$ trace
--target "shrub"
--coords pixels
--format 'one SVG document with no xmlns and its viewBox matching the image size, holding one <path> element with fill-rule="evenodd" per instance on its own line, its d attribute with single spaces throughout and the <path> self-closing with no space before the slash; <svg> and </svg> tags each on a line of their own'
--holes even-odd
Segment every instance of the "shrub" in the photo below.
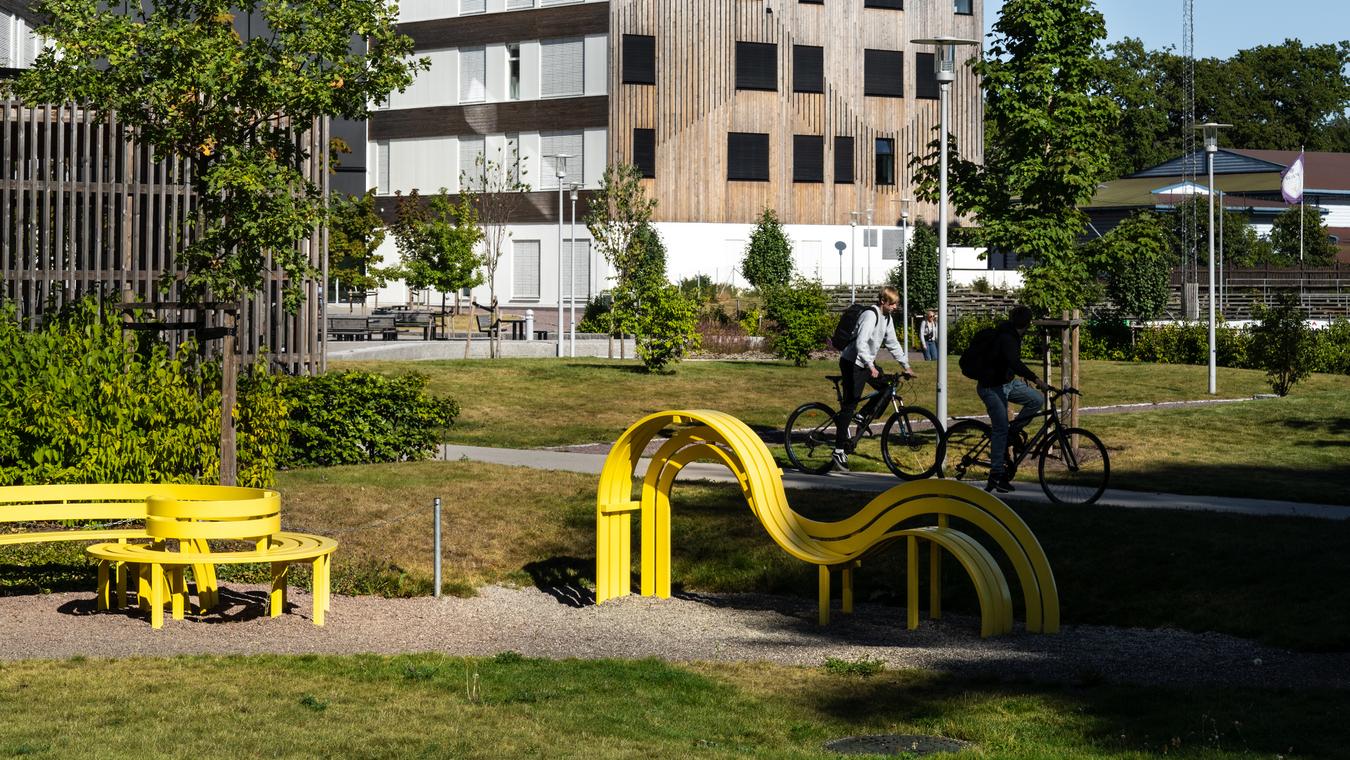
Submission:
<svg viewBox="0 0 1350 760">
<path fill-rule="evenodd" d="M 793 275 L 792 245 L 774 211 L 766 207 L 761 214 L 747 244 L 741 266 L 741 271 L 746 281 L 762 292 L 788 286 Z"/>
<path fill-rule="evenodd" d="M 1170 364 L 1208 364 L 1208 322 L 1197 321 L 1147 327 L 1139 332 L 1132 357 L 1136 361 Z M 1250 336 L 1239 328 L 1218 324 L 1216 328 L 1216 364 L 1224 367 L 1245 368 L 1253 366 L 1249 357 Z"/>
<path fill-rule="evenodd" d="M 577 331 L 581 333 L 606 334 L 611 334 L 612 330 L 611 312 L 612 306 L 612 298 L 608 293 L 596 295 L 588 301 L 581 319 L 577 326 Z"/>
<path fill-rule="evenodd" d="M 283 385 L 283 393 L 290 410 L 290 441 L 285 463 L 292 466 L 354 464 L 426 459 L 435 451 L 439 431 L 450 425 L 460 411 L 454 399 L 434 397 L 425 393 L 429 378 L 421 373 L 391 377 L 369 372 L 343 371 L 308 377 L 291 378 Z"/>
<path fill-rule="evenodd" d="M 1343 374 L 1350 374 L 1350 320 L 1339 318 L 1334 320 L 1324 329 L 1316 332 L 1316 371 Z"/>
<path fill-rule="evenodd" d="M 1003 319 L 1003 315 L 989 314 L 964 314 L 948 324 L 947 346 L 949 355 L 959 355 L 964 352 L 976 332 L 987 327 L 994 327 Z M 1024 341 L 1024 346 L 1028 345 L 1034 341 Z"/>
<path fill-rule="evenodd" d="M 12 306 L 0 311 L 0 484 L 135 482 L 217 482 L 219 477 L 220 369 L 217 363 L 196 361 L 193 344 L 184 344 L 173 358 L 166 343 L 143 334 L 131 338 L 123 333 L 118 310 L 100 308 L 92 298 L 74 302 L 39 330 L 28 332 L 19 326 Z M 277 404 L 264 367 L 242 372 L 240 401 L 237 410 L 240 485 L 265 486 L 273 483 L 274 455 L 285 435 L 284 408 Z"/>
<path fill-rule="evenodd" d="M 699 314 L 699 305 L 683 296 L 675 286 L 667 284 L 649 291 L 646 297 L 642 319 L 643 327 L 637 338 L 637 354 L 649 372 L 659 372 L 680 361 L 690 352 L 699 349 L 700 335 L 697 329 Z"/>
<path fill-rule="evenodd" d="M 699 320 L 697 328 L 700 335 L 701 350 L 706 353 L 722 355 L 742 354 L 750 351 L 750 341 L 739 325 L 729 320 L 724 313 L 722 319 L 717 319 L 706 312 Z"/>
<path fill-rule="evenodd" d="M 777 326 L 770 342 L 772 350 L 781 358 L 792 360 L 798 366 L 803 366 L 812 352 L 823 347 L 833 330 L 836 322 L 828 313 L 828 295 L 819 281 L 800 279 L 791 285 L 770 291 L 767 304 L 771 317 Z"/>
<path fill-rule="evenodd" d="M 1255 312 L 1261 323 L 1252 329 L 1251 356 L 1257 366 L 1266 370 L 1269 384 L 1276 394 L 1285 397 L 1296 383 L 1311 374 L 1316 357 L 1316 340 L 1306 322 L 1296 294 L 1282 290 L 1271 307 L 1256 305 Z"/>
</svg>

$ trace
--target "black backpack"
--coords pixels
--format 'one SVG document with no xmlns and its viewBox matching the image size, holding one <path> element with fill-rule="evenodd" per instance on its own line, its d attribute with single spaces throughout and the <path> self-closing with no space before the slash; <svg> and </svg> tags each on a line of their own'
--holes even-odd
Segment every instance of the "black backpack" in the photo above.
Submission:
<svg viewBox="0 0 1350 760">
<path fill-rule="evenodd" d="M 969 379 L 979 381 L 985 377 L 988 373 L 997 335 L 997 328 L 989 327 L 977 331 L 972 337 L 968 345 L 959 358 L 959 364 L 962 374 Z"/>
<path fill-rule="evenodd" d="M 841 315 L 838 323 L 829 341 L 834 348 L 841 351 L 856 339 L 861 314 L 872 307 L 859 303 L 853 303 L 847 307 Z"/>
</svg>

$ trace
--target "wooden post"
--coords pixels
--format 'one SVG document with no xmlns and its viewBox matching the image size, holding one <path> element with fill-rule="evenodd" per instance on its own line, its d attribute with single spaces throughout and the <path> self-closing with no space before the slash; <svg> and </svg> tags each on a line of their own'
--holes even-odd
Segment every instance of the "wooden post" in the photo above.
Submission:
<svg viewBox="0 0 1350 760">
<path fill-rule="evenodd" d="M 238 359 L 235 348 L 236 340 L 235 330 L 237 322 L 237 306 L 227 306 L 222 311 L 222 319 L 225 332 L 222 342 L 222 386 L 220 452 L 220 485 L 231 486 L 237 485 L 237 445 L 233 414 L 237 399 L 237 381 Z"/>
<path fill-rule="evenodd" d="M 1061 347 L 1060 378 L 1060 387 L 1062 388 L 1070 385 L 1071 374 L 1070 370 L 1071 354 L 1071 337 L 1073 312 L 1065 310 L 1062 314 L 1062 319 L 1065 324 L 1061 329 L 1060 339 Z M 1061 411 L 1067 418 L 1071 402 L 1071 395 L 1066 395 L 1061 402 Z"/>
<path fill-rule="evenodd" d="M 1081 310 L 1074 310 L 1072 315 L 1071 336 L 1071 366 L 1070 383 L 1072 387 L 1078 388 L 1080 380 L 1079 365 L 1080 332 L 1081 326 Z M 1079 396 L 1075 395 L 1070 398 L 1070 426 L 1078 426 L 1081 399 Z"/>
</svg>

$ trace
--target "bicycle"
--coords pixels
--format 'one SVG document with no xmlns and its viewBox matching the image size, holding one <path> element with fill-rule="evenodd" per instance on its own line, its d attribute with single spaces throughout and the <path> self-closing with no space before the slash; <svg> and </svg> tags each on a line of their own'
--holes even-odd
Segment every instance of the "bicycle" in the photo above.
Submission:
<svg viewBox="0 0 1350 760">
<path fill-rule="evenodd" d="M 1104 491 L 1109 480 L 1110 466 L 1107 450 L 1095 434 L 1081 428 L 1064 426 L 1056 402 L 1065 394 L 1082 395 L 1076 388 L 1048 390 L 1045 408 L 1037 415 L 1043 418 L 1041 427 L 1028 439 L 1024 430 L 1010 432 L 1010 443 L 1014 451 L 1007 461 L 1009 479 L 1025 459 L 1038 457 L 1038 479 L 1043 491 L 1056 504 L 1083 506 L 1093 504 Z M 946 435 L 947 469 L 956 480 L 987 480 L 990 466 L 991 426 L 981 420 L 963 419 L 952 424 Z"/>
<path fill-rule="evenodd" d="M 853 420 L 854 430 L 849 434 L 846 450 L 853 454 L 864 439 L 874 438 L 872 423 L 888 408 L 892 411 L 883 428 L 879 441 L 881 458 L 893 474 L 903 480 L 928 478 L 938 472 L 944 451 L 943 427 L 932 413 L 925 409 L 905 405 L 900 391 L 901 375 L 884 373 L 880 378 L 883 388 L 860 398 L 858 411 Z M 788 460 L 802 472 L 824 475 L 834 467 L 832 455 L 836 438 L 836 411 L 823 402 L 811 402 L 798 407 L 788 417 L 784 433 L 784 441 Z M 833 375 L 826 378 L 833 382 L 837 400 L 843 404 L 843 376 Z"/>
</svg>

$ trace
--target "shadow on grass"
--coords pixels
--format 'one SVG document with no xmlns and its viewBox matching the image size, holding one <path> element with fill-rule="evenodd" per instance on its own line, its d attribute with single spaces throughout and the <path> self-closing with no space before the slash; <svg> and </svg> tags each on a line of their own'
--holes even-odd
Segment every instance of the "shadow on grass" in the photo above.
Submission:
<svg viewBox="0 0 1350 760">
<path fill-rule="evenodd" d="M 1240 463 L 1218 464 L 1160 461 L 1123 473 L 1113 469 L 1108 486 L 1112 488 L 1182 494 L 1295 501 L 1317 504 L 1350 505 L 1350 470 L 1338 454 L 1317 454 L 1310 451 L 1300 467 L 1265 464 L 1259 441 L 1252 441 L 1250 461 Z M 1305 445 L 1322 448 L 1348 446 L 1349 440 L 1310 442 Z M 1038 486 L 1027 482 L 1027 489 L 1036 490 Z"/>
<path fill-rule="evenodd" d="M 522 569 L 529 576 L 536 587 L 554 597 L 559 603 L 572 607 L 578 608 L 595 604 L 594 581 L 594 561 L 568 556 L 556 556 L 540 561 L 526 564 Z"/>
</svg>

